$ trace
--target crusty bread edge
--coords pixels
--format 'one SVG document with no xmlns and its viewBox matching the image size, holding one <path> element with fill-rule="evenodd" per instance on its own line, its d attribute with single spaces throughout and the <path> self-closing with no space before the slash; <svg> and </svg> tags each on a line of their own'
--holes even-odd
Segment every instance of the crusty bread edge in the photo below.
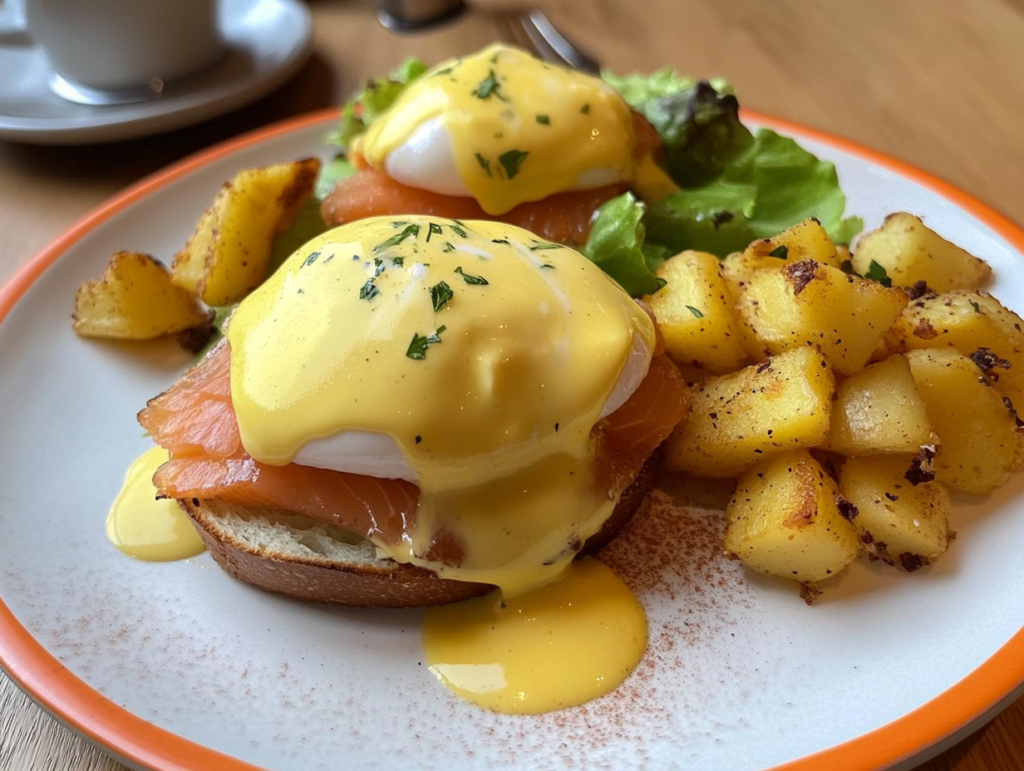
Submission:
<svg viewBox="0 0 1024 771">
<path fill-rule="evenodd" d="M 351 606 L 404 608 L 437 605 L 461 601 L 483 594 L 495 588 L 489 585 L 443 579 L 426 569 L 390 561 L 376 564 L 347 564 L 324 558 L 274 554 L 253 547 L 234 538 L 217 524 L 216 507 L 197 499 L 179 499 L 178 503 L 192 520 L 212 557 L 222 569 L 235 578 L 260 589 L 302 600 Z M 640 507 L 651 485 L 660 454 L 656 452 L 644 465 L 634 480 L 623 493 L 612 515 L 581 549 L 581 554 L 592 553 L 610 540 Z"/>
</svg>

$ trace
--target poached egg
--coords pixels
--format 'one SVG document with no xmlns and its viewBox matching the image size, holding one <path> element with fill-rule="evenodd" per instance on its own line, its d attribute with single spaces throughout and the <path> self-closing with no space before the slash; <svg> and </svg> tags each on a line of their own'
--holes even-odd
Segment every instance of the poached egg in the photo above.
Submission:
<svg viewBox="0 0 1024 771">
<path fill-rule="evenodd" d="M 614 89 L 599 78 L 544 63 L 521 50 L 496 43 L 475 54 L 442 62 L 410 85 L 356 143 L 354 149 L 372 167 L 409 186 L 445 195 L 473 197 L 489 215 L 500 215 L 525 202 L 537 201 L 559 192 L 590 189 L 633 180 L 637 166 L 634 118 L 628 105 Z"/>
</svg>

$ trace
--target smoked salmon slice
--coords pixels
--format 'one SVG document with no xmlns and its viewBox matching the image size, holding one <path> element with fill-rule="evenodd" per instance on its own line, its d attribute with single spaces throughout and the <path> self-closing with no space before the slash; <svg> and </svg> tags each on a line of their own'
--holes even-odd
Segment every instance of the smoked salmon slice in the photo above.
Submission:
<svg viewBox="0 0 1024 771">
<path fill-rule="evenodd" d="M 430 215 L 454 219 L 480 219 L 500 221 L 524 228 L 547 240 L 577 246 L 585 243 L 594 211 L 607 201 L 625 192 L 626 185 L 613 185 L 587 190 L 556 194 L 541 201 L 525 203 L 500 216 L 488 215 L 473 198 L 443 195 L 401 184 L 379 170 L 365 169 L 339 182 L 331 193 L 322 201 L 321 214 L 328 225 L 338 225 L 373 216 Z"/>
<path fill-rule="evenodd" d="M 206 358 L 188 371 L 173 387 L 151 401 L 138 417 L 156 442 L 171 451 L 171 460 L 159 468 L 153 480 L 162 497 L 216 499 L 247 506 L 265 506 L 292 510 L 350 531 L 396 544 L 412 524 L 418 502 L 419 488 L 405 481 L 376 478 L 298 465 L 273 466 L 257 462 L 243 451 L 230 399 L 230 349 L 224 340 Z M 653 358 L 647 376 L 627 402 L 601 422 L 596 430 L 602 433 L 600 479 L 611 487 L 619 480 L 632 479 L 646 459 L 688 413 L 688 389 L 674 364 L 661 352 Z"/>
<path fill-rule="evenodd" d="M 177 498 L 214 499 L 249 507 L 268 507 L 288 509 L 370 538 L 379 538 L 388 543 L 397 543 L 411 525 L 418 503 L 419 491 L 416 486 L 403 480 L 383 479 L 291 464 L 287 466 L 272 466 L 259 463 L 242 451 L 230 458 L 196 457 L 173 458 L 158 468 L 153 481 L 162 496 Z"/>
<path fill-rule="evenodd" d="M 240 449 L 240 438 L 230 394 L 230 350 L 226 340 L 222 340 L 201 362 L 187 370 L 183 377 L 167 391 L 149 401 L 147 405 L 138 415 L 139 422 L 150 434 L 156 443 L 177 456 L 203 454 L 215 457 L 230 457 Z"/>
</svg>

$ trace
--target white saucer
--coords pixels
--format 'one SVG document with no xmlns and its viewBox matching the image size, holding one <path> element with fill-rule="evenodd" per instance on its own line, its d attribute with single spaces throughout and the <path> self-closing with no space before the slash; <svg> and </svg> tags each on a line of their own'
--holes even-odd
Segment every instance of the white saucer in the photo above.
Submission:
<svg viewBox="0 0 1024 771">
<path fill-rule="evenodd" d="M 230 51 L 220 63 L 207 72 L 167 85 L 161 98 L 146 102 L 97 107 L 73 103 L 54 94 L 47 85 L 52 72 L 41 50 L 33 45 L 0 45 L 0 138 L 35 144 L 89 144 L 159 133 L 199 122 L 230 111 L 264 96 L 294 74 L 309 56 L 312 24 L 308 10 L 297 0 L 221 0 L 221 28 Z"/>
</svg>

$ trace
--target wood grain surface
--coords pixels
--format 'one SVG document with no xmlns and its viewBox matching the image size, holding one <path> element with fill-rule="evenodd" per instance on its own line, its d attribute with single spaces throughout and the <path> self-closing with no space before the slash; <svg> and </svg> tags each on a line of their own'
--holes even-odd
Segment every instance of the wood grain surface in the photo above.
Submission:
<svg viewBox="0 0 1024 771">
<path fill-rule="evenodd" d="M 695 76 L 725 76 L 733 82 L 744 106 L 846 137 L 909 162 L 952 182 L 1022 224 L 1024 217 L 1024 0 L 932 0 L 821 0 L 811 3 L 794 0 L 593 0 L 537 2 L 557 25 L 614 71 L 649 70 L 667 64 Z M 479 47 L 495 37 L 495 26 L 483 11 L 496 5 L 479 1 L 475 14 L 445 29 L 414 37 L 398 38 L 378 26 L 369 3 L 312 1 L 315 24 L 314 54 L 298 76 L 275 93 L 231 115 L 171 134 L 88 148 L 37 147 L 0 141 L 0 284 L 75 221 L 119 190 L 169 163 L 239 133 L 342 101 L 364 77 L 385 72 L 404 55 L 415 53 L 430 61 Z M 124 768 L 50 718 L 0 674 L 0 771 L 116 771 Z M 1024 701 L 1019 701 L 974 735 L 920 767 L 928 771 L 1024 771 Z"/>
</svg>

